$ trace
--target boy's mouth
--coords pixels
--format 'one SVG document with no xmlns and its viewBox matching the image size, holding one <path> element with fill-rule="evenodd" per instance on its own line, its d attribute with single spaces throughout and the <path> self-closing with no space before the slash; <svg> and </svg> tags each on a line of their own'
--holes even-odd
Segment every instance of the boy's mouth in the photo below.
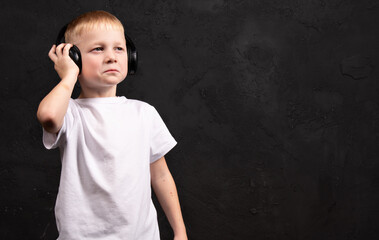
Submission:
<svg viewBox="0 0 379 240">
<path fill-rule="evenodd" d="M 109 69 L 104 72 L 104 73 L 111 72 L 120 72 L 116 69 Z"/>
</svg>

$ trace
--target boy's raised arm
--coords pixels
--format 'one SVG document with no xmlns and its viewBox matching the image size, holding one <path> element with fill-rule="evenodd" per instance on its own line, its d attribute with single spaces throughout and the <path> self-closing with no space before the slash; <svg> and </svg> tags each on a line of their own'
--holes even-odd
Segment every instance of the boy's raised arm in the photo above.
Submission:
<svg viewBox="0 0 379 240">
<path fill-rule="evenodd" d="M 64 44 L 57 45 L 57 48 L 54 44 L 50 50 L 48 55 L 55 65 L 54 67 L 61 79 L 60 83 L 56 85 L 44 99 L 40 103 L 37 112 L 37 117 L 39 121 L 45 130 L 51 133 L 57 133 L 63 125 L 63 120 L 68 108 L 69 101 L 77 79 L 79 73 L 79 69 L 77 66 L 69 56 L 69 50 L 72 46 L 72 44 Z"/>
</svg>

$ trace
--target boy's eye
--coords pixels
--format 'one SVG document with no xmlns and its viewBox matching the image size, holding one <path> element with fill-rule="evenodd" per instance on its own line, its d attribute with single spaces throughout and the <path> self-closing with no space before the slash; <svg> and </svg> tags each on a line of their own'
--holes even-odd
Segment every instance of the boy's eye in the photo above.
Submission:
<svg viewBox="0 0 379 240">
<path fill-rule="evenodd" d="M 101 47 L 97 47 L 92 50 L 96 51 L 102 51 L 104 49 Z"/>
<path fill-rule="evenodd" d="M 122 47 L 117 47 L 116 49 L 119 51 L 123 51 L 125 49 Z"/>
</svg>

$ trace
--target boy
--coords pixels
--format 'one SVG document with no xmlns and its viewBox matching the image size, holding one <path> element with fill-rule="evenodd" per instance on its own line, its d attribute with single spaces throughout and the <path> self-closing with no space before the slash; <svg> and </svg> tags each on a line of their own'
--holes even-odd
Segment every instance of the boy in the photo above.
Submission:
<svg viewBox="0 0 379 240">
<path fill-rule="evenodd" d="M 60 148 L 62 167 L 59 190 L 55 208 L 56 221 L 60 239 L 122 239 L 155 240 L 160 239 L 156 211 L 151 199 L 151 186 L 152 186 L 174 232 L 175 240 L 187 238 L 175 184 L 163 156 L 177 144 L 154 107 L 143 101 L 128 99 L 123 96 L 116 96 L 116 86 L 126 78 L 128 70 L 128 59 L 123 25 L 114 15 L 103 11 L 93 11 L 81 15 L 68 25 L 65 35 L 66 42 L 52 47 L 48 55 L 55 65 L 55 69 L 62 80 L 39 104 L 37 117 L 43 128 L 43 144 L 47 149 Z M 74 44 L 80 49 L 82 60 L 82 69 L 79 75 L 79 69 L 69 56 L 69 50 Z M 71 95 L 77 79 L 80 83 L 81 93 L 77 99 L 72 99 Z"/>
</svg>

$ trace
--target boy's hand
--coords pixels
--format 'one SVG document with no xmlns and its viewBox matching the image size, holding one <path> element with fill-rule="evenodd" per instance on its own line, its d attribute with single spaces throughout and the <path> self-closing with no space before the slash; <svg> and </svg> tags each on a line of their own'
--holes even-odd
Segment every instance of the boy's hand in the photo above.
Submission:
<svg viewBox="0 0 379 240">
<path fill-rule="evenodd" d="M 69 49 L 74 45 L 67 43 L 63 43 L 57 46 L 54 44 L 50 50 L 48 55 L 50 59 L 54 62 L 55 66 L 54 67 L 61 79 L 68 77 L 72 77 L 76 80 L 79 73 L 79 69 L 75 62 L 70 58 L 69 53 Z"/>
</svg>

